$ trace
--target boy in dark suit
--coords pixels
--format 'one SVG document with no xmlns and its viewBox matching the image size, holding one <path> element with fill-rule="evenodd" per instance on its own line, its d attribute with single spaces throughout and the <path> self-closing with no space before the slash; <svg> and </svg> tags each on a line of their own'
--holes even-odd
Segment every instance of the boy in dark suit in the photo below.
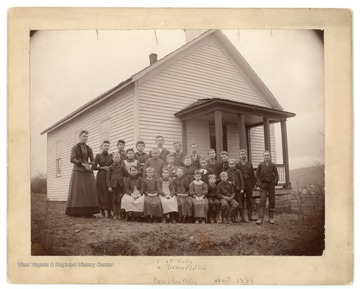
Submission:
<svg viewBox="0 0 360 289">
<path fill-rule="evenodd" d="M 257 220 L 252 217 L 252 200 L 253 188 L 256 182 L 253 166 L 248 160 L 247 153 L 246 149 L 241 149 L 240 152 L 240 160 L 237 165 L 237 168 L 241 171 L 244 181 L 244 192 L 246 200 L 246 204 L 248 219 L 248 221 L 255 221 Z M 243 203 L 243 208 L 245 204 Z"/>
<path fill-rule="evenodd" d="M 124 177 L 127 177 L 129 175 L 127 169 L 120 163 L 121 157 L 119 153 L 113 153 L 113 164 L 109 168 L 107 172 L 106 179 L 108 190 L 111 194 L 112 205 L 113 211 L 113 219 L 121 219 L 120 209 L 121 207 L 121 200 L 123 195 L 124 181 Z"/>
<path fill-rule="evenodd" d="M 270 151 L 266 150 L 263 152 L 264 161 L 259 164 L 256 171 L 256 175 L 257 185 L 260 186 L 260 206 L 259 217 L 255 224 L 262 224 L 265 211 L 266 203 L 267 196 L 269 196 L 269 222 L 274 225 L 275 195 L 275 187 L 278 182 L 278 172 L 275 164 L 271 162 L 271 156 Z"/>
</svg>

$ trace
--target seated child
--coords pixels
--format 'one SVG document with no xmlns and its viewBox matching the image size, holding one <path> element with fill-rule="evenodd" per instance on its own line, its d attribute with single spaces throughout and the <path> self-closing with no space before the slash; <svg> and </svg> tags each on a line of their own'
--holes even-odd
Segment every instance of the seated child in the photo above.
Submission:
<svg viewBox="0 0 360 289">
<path fill-rule="evenodd" d="M 174 164 L 175 158 L 173 154 L 171 153 L 166 156 L 166 164 L 163 166 L 166 167 L 169 171 L 169 178 L 171 179 L 175 178 L 176 174 L 176 170 L 177 168 Z"/>
<path fill-rule="evenodd" d="M 162 208 L 161 201 L 158 194 L 157 181 L 154 177 L 154 168 L 148 166 L 145 171 L 146 173 L 146 177 L 143 181 L 142 191 L 145 196 L 144 207 L 144 216 L 148 219 L 147 222 L 155 222 L 153 221 L 159 222 L 161 221 L 162 213 Z"/>
<path fill-rule="evenodd" d="M 174 186 L 172 180 L 169 176 L 170 176 L 169 170 L 165 167 L 164 167 L 162 171 L 162 178 L 158 179 L 157 187 L 161 202 L 162 206 L 163 214 L 163 223 L 166 223 L 166 219 L 170 219 L 171 223 L 176 223 L 176 217 L 178 210 L 178 206 L 177 199 L 175 195 Z"/>
<path fill-rule="evenodd" d="M 149 157 L 147 153 L 145 151 L 144 153 L 145 145 L 144 141 L 141 141 L 141 140 L 137 142 L 136 145 L 137 152 L 135 152 L 135 159 L 139 161 L 140 165 L 140 174 L 142 177 L 143 173 L 143 168 L 146 161 Z"/>
<path fill-rule="evenodd" d="M 210 174 L 210 170 L 208 168 L 208 162 L 206 158 L 200 158 L 199 163 L 200 161 L 200 168 L 199 170 L 201 174 L 201 180 L 206 184 L 208 184 L 208 177 Z"/>
<path fill-rule="evenodd" d="M 192 198 L 189 196 L 188 191 L 189 184 L 187 180 L 184 175 L 184 170 L 182 167 L 178 167 L 176 171 L 176 177 L 173 181 L 175 193 L 177 197 L 178 207 L 179 218 L 179 222 L 185 222 L 187 218 L 191 217 L 192 215 L 192 206 L 193 208 Z"/>
<path fill-rule="evenodd" d="M 200 222 L 205 225 L 205 220 L 207 216 L 208 208 L 208 201 L 206 197 L 207 191 L 207 187 L 205 183 L 201 180 L 201 174 L 199 170 L 194 171 L 194 176 L 195 180 L 191 182 L 189 186 L 190 194 L 193 198 L 193 206 L 194 204 L 193 210 L 194 216 L 197 224 Z"/>
<path fill-rule="evenodd" d="M 141 170 L 139 161 L 135 159 L 135 156 L 134 151 L 131 147 L 130 149 L 127 149 L 126 152 L 127 159 L 125 160 L 123 160 L 123 164 L 129 173 L 130 173 L 130 168 L 133 166 L 135 166 L 137 169 L 139 176 L 140 174 L 140 170 Z"/>
<path fill-rule="evenodd" d="M 221 204 L 221 212 L 223 220 L 222 220 L 225 224 L 227 223 L 232 224 L 231 218 L 234 212 L 237 208 L 239 206 L 238 202 L 234 199 L 235 195 L 234 191 L 233 186 L 228 180 L 228 176 L 227 172 L 222 172 L 221 171 L 220 176 L 221 181 L 220 182 L 217 186 L 217 194 Z"/>
<path fill-rule="evenodd" d="M 240 216 L 241 222 L 248 222 L 245 218 L 243 205 L 244 201 L 244 182 L 242 174 L 240 170 L 236 168 L 236 160 L 232 158 L 228 161 L 229 165 L 229 169 L 227 170 L 228 176 L 228 181 L 232 183 L 233 185 L 234 190 L 235 194 L 235 199 L 239 204 L 238 209 L 240 213 Z M 234 214 L 237 215 L 237 212 Z M 238 219 L 235 220 L 238 221 Z"/>
<path fill-rule="evenodd" d="M 214 223 L 216 221 L 217 223 L 221 223 L 220 214 L 220 208 L 221 204 L 220 201 L 217 196 L 217 188 L 216 181 L 217 183 L 217 178 L 215 174 L 212 174 L 208 176 L 208 190 L 207 197 L 209 206 L 209 210 L 208 214 L 210 222 L 210 223 Z"/>
<path fill-rule="evenodd" d="M 125 188 L 125 193 L 122 199 L 121 207 L 126 213 L 126 219 L 131 220 L 138 221 L 141 215 L 144 210 L 144 197 L 141 191 L 142 187 L 142 178 L 138 174 L 137 167 L 133 166 L 130 169 L 130 176 L 125 179 L 125 183 L 124 190 Z"/>
<path fill-rule="evenodd" d="M 160 178 L 161 177 L 161 173 L 164 163 L 159 157 L 159 150 L 158 148 L 154 148 L 151 152 L 152 156 L 148 159 L 146 161 L 144 165 L 143 172 L 143 177 L 146 178 L 147 176 L 146 168 L 151 167 L 154 169 L 153 173 L 154 173 L 153 177 L 156 179 Z"/>
<path fill-rule="evenodd" d="M 111 198 L 113 213 L 113 219 L 121 219 L 120 209 L 121 207 L 121 202 L 124 191 L 124 178 L 129 175 L 127 171 L 120 161 L 121 157 L 119 153 L 113 153 L 113 164 L 108 168 L 106 176 L 106 183 L 108 190 L 111 194 Z"/>
</svg>

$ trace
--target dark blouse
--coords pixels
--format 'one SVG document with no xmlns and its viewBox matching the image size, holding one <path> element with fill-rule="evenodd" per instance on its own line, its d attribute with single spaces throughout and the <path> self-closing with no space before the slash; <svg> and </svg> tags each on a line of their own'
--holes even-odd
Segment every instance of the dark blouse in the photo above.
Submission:
<svg viewBox="0 0 360 289">
<path fill-rule="evenodd" d="M 109 167 L 112 163 L 112 159 L 110 154 L 106 152 L 102 152 L 101 154 L 97 154 L 95 157 L 94 168 L 94 170 L 100 170 L 100 167 L 108 166 Z"/>
<path fill-rule="evenodd" d="M 87 145 L 83 143 L 78 143 L 72 147 L 70 159 L 70 162 L 74 164 L 73 169 L 74 170 L 81 171 L 85 172 L 86 171 L 82 164 L 90 164 L 94 165 L 94 158 L 92 149 Z"/>
<path fill-rule="evenodd" d="M 143 187 L 143 180 L 141 177 L 137 176 L 137 177 L 130 176 L 126 178 L 125 179 L 125 193 L 129 195 L 130 195 L 133 193 L 135 186 L 140 193 L 141 194 L 143 194 L 142 185 Z"/>
<path fill-rule="evenodd" d="M 183 176 L 182 178 L 178 178 L 176 177 L 173 181 L 174 186 L 175 194 L 187 194 L 188 190 L 189 184 L 186 178 Z"/>
<path fill-rule="evenodd" d="M 157 181 L 154 177 L 152 180 L 150 180 L 146 178 L 144 180 L 143 178 L 142 194 L 148 195 L 148 193 L 153 194 L 158 193 L 157 190 Z"/>
<path fill-rule="evenodd" d="M 144 164 L 149 157 L 147 153 L 143 152 L 142 153 L 138 152 L 136 152 L 135 155 L 135 159 L 137 159 L 140 163 L 140 164 L 142 168 Z"/>
</svg>

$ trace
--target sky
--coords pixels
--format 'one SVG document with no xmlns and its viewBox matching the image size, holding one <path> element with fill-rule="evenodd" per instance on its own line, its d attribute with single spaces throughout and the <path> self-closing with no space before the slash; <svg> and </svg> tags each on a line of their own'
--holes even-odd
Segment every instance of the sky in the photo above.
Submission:
<svg viewBox="0 0 360 289">
<path fill-rule="evenodd" d="M 140 70 L 149 65 L 149 54 L 157 52 L 159 60 L 185 43 L 185 30 L 84 30 L 52 31 L 38 31 L 31 39 L 30 45 L 31 105 L 31 174 L 46 173 L 46 134 L 40 136 L 41 132 L 89 101 L 118 84 Z M 296 117 L 289 119 L 287 123 L 290 169 L 312 166 L 317 161 L 323 162 L 324 140 L 324 112 L 323 45 L 319 37 L 311 30 L 222 30 L 225 34 L 245 58 L 285 110 L 296 113 Z M 277 149 L 278 161 L 281 161 L 281 142 L 280 127 L 277 125 Z"/>
</svg>

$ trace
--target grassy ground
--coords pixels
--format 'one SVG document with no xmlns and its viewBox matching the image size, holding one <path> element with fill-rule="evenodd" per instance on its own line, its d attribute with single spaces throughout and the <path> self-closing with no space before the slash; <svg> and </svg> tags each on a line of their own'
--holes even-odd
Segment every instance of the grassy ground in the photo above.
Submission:
<svg viewBox="0 0 360 289">
<path fill-rule="evenodd" d="M 264 224 L 259 226 L 254 223 L 214 224 L 158 224 L 136 223 L 98 217 L 91 219 L 70 217 L 65 215 L 65 202 L 46 202 L 46 194 L 32 194 L 32 212 L 31 225 L 32 255 L 60 255 L 64 256 L 87 255 L 136 255 L 159 256 L 163 255 L 182 256 L 200 255 L 205 256 L 248 255 L 322 255 L 324 240 L 323 231 L 312 221 L 307 222 L 296 214 L 291 212 L 277 213 L 275 217 L 276 225 L 268 224 L 266 217 Z"/>
</svg>

